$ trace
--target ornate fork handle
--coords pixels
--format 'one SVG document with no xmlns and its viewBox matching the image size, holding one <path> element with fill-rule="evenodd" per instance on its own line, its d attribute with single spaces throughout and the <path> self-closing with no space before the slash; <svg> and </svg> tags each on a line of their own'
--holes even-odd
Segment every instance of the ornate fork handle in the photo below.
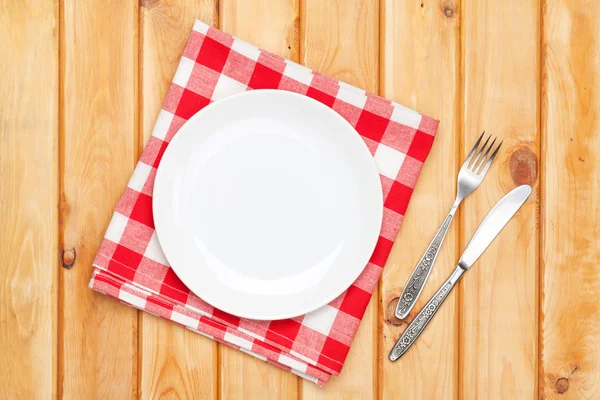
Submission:
<svg viewBox="0 0 600 400">
<path fill-rule="evenodd" d="M 399 299 L 395 312 L 396 317 L 400 319 L 406 318 L 412 309 L 421 293 L 431 271 L 433 265 L 437 257 L 439 250 L 454 216 L 457 204 L 455 205 L 447 216 L 422 257 L 414 269 Z"/>
<path fill-rule="evenodd" d="M 452 289 L 466 271 L 458 265 L 451 275 L 441 287 L 422 309 L 399 338 L 389 354 L 389 359 L 394 362 L 403 355 L 417 339 L 432 319 Z"/>
</svg>

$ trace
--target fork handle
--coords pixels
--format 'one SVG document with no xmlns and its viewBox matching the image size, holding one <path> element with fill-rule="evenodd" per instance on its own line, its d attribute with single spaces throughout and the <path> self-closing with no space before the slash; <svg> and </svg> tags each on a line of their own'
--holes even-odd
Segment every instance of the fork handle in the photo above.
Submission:
<svg viewBox="0 0 600 400">
<path fill-rule="evenodd" d="M 396 317 L 400 319 L 406 318 L 414 306 L 425 285 L 438 254 L 442 243 L 455 214 L 458 204 L 455 204 L 447 216 L 422 257 L 412 272 L 410 277 L 399 299 L 395 312 Z"/>
<path fill-rule="evenodd" d="M 402 334 L 393 347 L 389 355 L 390 361 L 395 361 L 401 357 L 412 345 L 418 338 L 432 319 L 455 285 L 466 271 L 459 266 L 457 266 L 451 275 L 417 315 Z"/>
</svg>

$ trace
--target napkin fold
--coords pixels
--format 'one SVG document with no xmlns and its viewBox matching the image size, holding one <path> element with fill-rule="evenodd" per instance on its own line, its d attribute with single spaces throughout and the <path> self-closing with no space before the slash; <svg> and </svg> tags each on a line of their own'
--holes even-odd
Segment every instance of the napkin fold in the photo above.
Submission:
<svg viewBox="0 0 600 400">
<path fill-rule="evenodd" d="M 95 268 L 90 283 L 90 288 L 116 298 L 128 305 L 173 321 L 192 330 L 292 372 L 323 386 L 331 376 L 340 373 L 359 325 L 384 266 L 403 218 L 422 166 L 431 148 L 438 121 L 390 101 L 311 70 L 305 67 L 265 51 L 200 22 L 196 21 L 151 136 L 130 180 L 119 201 L 93 264 Z M 152 208 L 152 194 L 155 176 L 161 157 L 170 141 L 185 121 L 208 104 L 236 93 L 253 89 L 278 89 L 300 93 L 322 102 L 348 120 L 362 137 L 375 159 L 381 178 L 384 200 L 383 224 L 374 253 L 360 276 L 349 289 L 329 304 L 308 314 L 287 320 L 261 321 L 239 318 L 216 309 L 195 296 L 178 278 L 170 267 L 161 249 L 154 227 Z"/>
</svg>

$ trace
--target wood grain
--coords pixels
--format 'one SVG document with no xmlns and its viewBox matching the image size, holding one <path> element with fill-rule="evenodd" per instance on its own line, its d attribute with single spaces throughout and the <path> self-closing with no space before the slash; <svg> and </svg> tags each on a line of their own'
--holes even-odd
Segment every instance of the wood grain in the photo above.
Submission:
<svg viewBox="0 0 600 400">
<path fill-rule="evenodd" d="M 204 336 L 174 324 L 170 321 L 145 313 L 140 322 L 140 353 L 139 357 L 140 391 L 140 399 L 210 399 L 217 398 L 218 391 L 217 378 L 218 369 L 217 358 L 217 343 Z"/>
<path fill-rule="evenodd" d="M 298 37 L 298 0 L 220 0 L 220 29 L 224 31 L 263 49 L 296 61 L 299 48 Z M 297 399 L 298 387 L 298 380 L 297 376 L 273 366 L 227 346 L 220 346 L 220 387 L 222 399 Z"/>
<path fill-rule="evenodd" d="M 542 106 L 543 158 L 542 190 L 541 305 L 540 398 L 591 399 L 600 398 L 600 303 L 597 298 L 600 291 L 600 165 L 598 154 L 600 147 L 600 67 L 598 55 L 600 36 L 598 25 L 600 6 L 597 2 L 547 0 L 543 16 L 543 87 L 544 101 Z"/>
<path fill-rule="evenodd" d="M 467 2 L 463 5 L 462 48 L 464 87 L 462 154 L 464 158 L 483 129 L 505 141 L 502 149 L 481 186 L 464 201 L 461 217 L 461 249 L 467 244 L 478 225 L 493 205 L 506 193 L 517 185 L 526 183 L 533 185 L 534 190 L 530 198 L 461 281 L 459 356 L 460 398 L 534 398 L 536 394 L 538 247 L 538 211 L 537 162 L 539 155 L 539 101 L 540 5 L 537 0 L 510 0 L 502 2 L 487 1 Z"/>
<path fill-rule="evenodd" d="M 0 373 L 0 399 L 42 399 L 56 396 L 56 306 L 58 263 L 58 191 L 58 37 L 58 4 L 54 1 L 41 1 L 30 4 L 0 0 L 0 24 L 2 31 L 0 42 L 0 173 L 0 220 L 3 225 L 0 242 Z"/>
<path fill-rule="evenodd" d="M 222 30 L 254 45 L 271 52 L 292 60 L 298 61 L 299 47 L 299 0 L 220 0 L 220 26 Z"/>
<path fill-rule="evenodd" d="M 61 41 L 61 73 L 62 93 L 60 225 L 61 244 L 66 256 L 63 262 L 69 268 L 61 268 L 61 281 L 59 305 L 59 396 L 63 398 L 84 399 L 98 398 L 123 399 L 137 396 L 137 311 L 101 294 L 92 291 L 87 287 L 92 271 L 92 262 L 118 200 L 132 173 L 137 150 L 137 33 L 138 5 L 131 2 L 108 2 L 100 0 L 65 1 L 62 8 Z"/>
<path fill-rule="evenodd" d="M 404 285 L 454 202 L 458 166 L 461 162 L 458 147 L 460 93 L 459 86 L 460 60 L 460 16 L 459 2 L 447 1 L 442 3 L 401 0 L 388 0 L 383 3 L 385 16 L 382 39 L 382 87 L 384 96 L 441 120 L 433 148 L 423 169 L 392 253 L 384 270 L 381 282 L 382 303 L 382 332 L 380 389 L 384 398 L 397 399 L 400 393 L 405 393 L 407 398 L 456 399 L 458 394 L 457 369 L 457 344 L 458 334 L 457 293 L 452 293 L 425 332 L 409 352 L 394 364 L 386 359 L 392 347 L 408 323 L 447 278 L 454 268 L 457 258 L 458 220 L 451 226 L 434 267 L 417 305 L 406 321 L 400 321 L 394 315 L 395 307 Z"/>
<path fill-rule="evenodd" d="M 227 400 L 245 399 L 250 400 L 266 400 L 293 399 L 297 398 L 299 377 L 276 366 L 269 364 L 243 352 L 221 344 L 220 350 L 221 374 L 220 399 Z"/>
<path fill-rule="evenodd" d="M 377 92 L 379 77 L 378 47 L 379 33 L 378 29 L 379 15 L 378 0 L 355 0 L 347 1 L 325 0 L 301 0 L 301 51 L 300 55 L 303 65 L 322 73 L 372 92 Z M 377 361 L 377 290 L 371 300 L 359 328 L 341 375 L 331 379 L 324 391 L 308 381 L 301 381 L 301 394 L 303 399 L 337 398 L 356 398 L 367 399 L 376 397 Z"/>
<path fill-rule="evenodd" d="M 182 399 L 187 398 L 212 399 L 218 395 L 217 377 L 218 373 L 217 354 L 217 343 L 167 320 L 156 317 L 147 313 L 140 313 L 139 326 L 139 377 L 140 397 L 144 399 L 173 398 Z M 140 154 L 150 136 L 167 91 L 171 82 L 190 32 L 196 18 L 213 25 L 217 19 L 216 1 L 193 2 L 174 0 L 157 2 L 142 2 L 140 10 L 140 135 Z"/>
<path fill-rule="evenodd" d="M 379 86 L 379 3 L 375 0 L 302 0 L 301 7 L 301 61 L 303 65 L 322 73 L 371 92 L 378 92 Z"/>
</svg>

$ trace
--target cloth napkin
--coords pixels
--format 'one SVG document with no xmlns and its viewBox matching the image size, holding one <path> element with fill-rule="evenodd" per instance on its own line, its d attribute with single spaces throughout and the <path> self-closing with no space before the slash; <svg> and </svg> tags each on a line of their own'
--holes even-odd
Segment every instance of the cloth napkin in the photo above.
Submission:
<svg viewBox="0 0 600 400">
<path fill-rule="evenodd" d="M 256 47 L 198 21 L 194 26 L 151 136 L 128 184 L 117 205 L 94 263 L 94 271 L 89 287 L 116 298 L 128 305 L 167 319 L 292 372 L 323 386 L 331 376 L 340 373 L 359 325 L 379 278 L 406 210 L 422 166 L 431 148 L 438 121 L 353 86 L 343 83 Z M 185 121 L 209 103 L 246 90 L 267 89 L 285 90 L 304 94 L 332 108 L 352 124 L 362 137 L 373 155 L 380 173 L 384 198 L 383 224 L 375 251 L 362 273 L 349 289 L 329 304 L 315 311 L 292 319 L 272 321 L 258 321 L 239 318 L 212 307 L 190 292 L 171 269 L 162 251 L 154 229 L 152 206 L 153 183 L 161 157 L 170 141 Z"/>
</svg>

